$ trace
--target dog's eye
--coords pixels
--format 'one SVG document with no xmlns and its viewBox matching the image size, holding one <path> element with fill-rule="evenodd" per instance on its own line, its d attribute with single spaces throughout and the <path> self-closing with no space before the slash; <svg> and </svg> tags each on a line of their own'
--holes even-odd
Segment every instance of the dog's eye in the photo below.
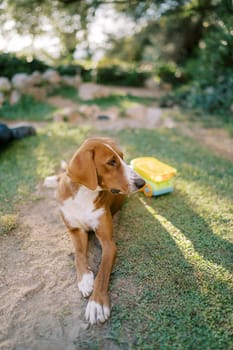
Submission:
<svg viewBox="0 0 233 350">
<path fill-rule="evenodd" d="M 107 164 L 114 167 L 114 166 L 118 165 L 117 164 L 115 159 L 112 159 L 108 161 Z"/>
</svg>

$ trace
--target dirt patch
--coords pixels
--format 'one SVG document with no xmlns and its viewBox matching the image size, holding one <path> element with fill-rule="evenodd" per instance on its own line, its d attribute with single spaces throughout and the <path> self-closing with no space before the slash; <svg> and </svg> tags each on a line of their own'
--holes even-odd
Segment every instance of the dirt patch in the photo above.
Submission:
<svg viewBox="0 0 233 350">
<path fill-rule="evenodd" d="M 228 160 L 233 161 L 233 140 L 225 130 L 221 129 L 213 129 L 215 128 L 208 129 L 193 125 L 192 127 L 188 127 L 183 124 L 179 128 L 183 134 L 184 134 L 195 139 L 200 143 L 204 145 L 210 149 L 216 154 Z"/>
<path fill-rule="evenodd" d="M 130 87 L 118 86 L 120 87 L 112 86 L 107 86 L 107 89 L 108 89 L 110 94 L 116 93 L 123 94 L 129 94 L 133 96 L 142 97 L 147 97 L 158 98 L 165 94 L 166 92 L 165 93 L 164 89 L 160 89 L 159 87 L 155 88 L 134 87 Z M 106 89 L 106 86 L 102 85 L 99 85 L 101 89 L 101 87 L 105 87 Z"/>
<path fill-rule="evenodd" d="M 78 349 L 75 345 L 80 334 L 84 332 L 88 327 L 84 317 L 87 301 L 80 296 L 77 286 L 73 255 L 73 248 L 65 227 L 60 218 L 54 196 L 53 191 L 46 189 L 40 189 L 37 194 L 39 199 L 28 204 L 20 209 L 19 216 L 18 228 L 8 236 L 1 237 L 0 252 L 0 264 L 1 268 L 0 291 L 1 306 L 0 311 L 0 348 L 6 350 L 14 349 L 21 350 L 41 350 L 45 349 L 56 350 L 71 350 Z M 91 267 L 96 271 L 101 250 L 93 237 L 90 243 L 90 254 L 89 258 Z"/>
<path fill-rule="evenodd" d="M 45 102 L 57 108 L 64 108 L 68 107 L 73 108 L 77 108 L 78 106 L 78 104 L 71 100 L 60 96 L 51 96 L 53 97 L 48 97 Z"/>
</svg>

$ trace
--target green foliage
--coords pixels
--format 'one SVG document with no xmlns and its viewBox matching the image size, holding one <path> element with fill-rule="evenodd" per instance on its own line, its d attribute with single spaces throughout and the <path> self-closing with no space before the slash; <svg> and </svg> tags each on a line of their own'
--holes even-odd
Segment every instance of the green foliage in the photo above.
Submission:
<svg viewBox="0 0 233 350">
<path fill-rule="evenodd" d="M 60 65 L 56 67 L 56 70 L 62 75 L 75 76 L 73 75 L 79 74 L 81 77 L 83 81 L 91 81 L 93 77 L 93 69 L 90 67 L 86 67 L 86 65 L 84 64 L 71 64 L 69 65 Z"/>
<path fill-rule="evenodd" d="M 20 58 L 12 54 L 1 54 L 0 57 L 0 68 L 1 76 L 4 76 L 9 78 L 10 79 L 17 73 L 26 73 L 30 74 L 34 72 L 35 71 L 44 72 L 48 67 L 45 63 L 35 58 L 32 59 L 32 61 L 28 62 L 26 58 L 20 57 Z"/>
<path fill-rule="evenodd" d="M 145 81 L 149 76 L 148 72 L 144 71 L 140 69 L 135 65 L 129 65 L 120 63 L 116 64 L 116 63 L 109 61 L 106 65 L 102 64 L 97 67 L 96 72 L 96 82 L 102 84 L 114 85 L 131 86 L 143 86 Z"/>
<path fill-rule="evenodd" d="M 31 96 L 27 95 L 23 95 L 18 103 L 11 105 L 6 101 L 0 109 L 0 115 L 2 119 L 7 120 L 28 120 L 36 121 L 47 120 L 51 119 L 51 115 L 54 108 L 47 104 L 36 100 Z"/>
<path fill-rule="evenodd" d="M 80 73 L 80 67 L 75 65 L 60 65 L 56 67 L 56 69 L 59 73 L 61 75 L 73 76 L 79 73 Z"/>
<path fill-rule="evenodd" d="M 187 85 L 177 89 L 174 94 L 169 95 L 163 99 L 162 104 L 170 103 L 172 101 L 190 109 L 193 108 L 203 110 L 207 113 L 224 116 L 225 121 L 232 121 L 233 96 L 232 92 L 233 86 L 233 73 L 232 69 L 233 65 L 233 25 L 227 13 L 213 15 L 205 24 L 208 28 L 205 36 L 200 43 L 200 47 L 196 53 L 196 57 L 186 62 L 183 68 L 187 77 L 189 77 L 189 82 Z"/>
<path fill-rule="evenodd" d="M 187 72 L 186 72 L 174 62 L 173 63 L 172 61 L 167 63 L 163 62 L 162 62 L 156 66 L 155 71 L 156 75 L 158 75 L 158 76 L 162 82 L 166 82 L 171 84 L 174 86 L 180 85 L 184 83 L 185 81 L 189 80 L 189 76 L 188 76 Z"/>
</svg>

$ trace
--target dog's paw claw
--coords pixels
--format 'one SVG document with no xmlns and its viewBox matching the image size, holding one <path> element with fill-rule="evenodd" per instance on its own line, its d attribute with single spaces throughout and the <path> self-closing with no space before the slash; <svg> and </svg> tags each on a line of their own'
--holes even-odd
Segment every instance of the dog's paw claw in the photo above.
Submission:
<svg viewBox="0 0 233 350">
<path fill-rule="evenodd" d="M 83 275 L 81 280 L 78 284 L 79 291 L 80 291 L 84 298 L 90 296 L 93 290 L 94 282 L 94 275 L 92 271 L 89 272 L 84 274 Z"/>
<path fill-rule="evenodd" d="M 106 321 L 109 318 L 110 314 L 110 309 L 108 306 L 104 305 L 102 305 L 92 300 L 90 301 L 89 301 L 87 306 L 85 316 L 87 321 L 91 324 L 102 323 Z"/>
</svg>

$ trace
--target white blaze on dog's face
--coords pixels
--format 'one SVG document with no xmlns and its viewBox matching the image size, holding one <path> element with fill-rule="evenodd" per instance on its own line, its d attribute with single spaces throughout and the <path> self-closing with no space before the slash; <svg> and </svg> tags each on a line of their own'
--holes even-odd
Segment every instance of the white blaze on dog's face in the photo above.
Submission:
<svg viewBox="0 0 233 350">
<path fill-rule="evenodd" d="M 107 190 L 113 193 L 117 193 L 128 194 L 137 190 L 145 184 L 144 180 L 131 169 L 123 160 L 123 154 L 121 151 L 111 140 L 103 138 L 88 139 L 75 154 L 68 166 L 68 174 L 72 180 L 85 186 L 94 191 L 99 185 L 102 190 Z"/>
</svg>

